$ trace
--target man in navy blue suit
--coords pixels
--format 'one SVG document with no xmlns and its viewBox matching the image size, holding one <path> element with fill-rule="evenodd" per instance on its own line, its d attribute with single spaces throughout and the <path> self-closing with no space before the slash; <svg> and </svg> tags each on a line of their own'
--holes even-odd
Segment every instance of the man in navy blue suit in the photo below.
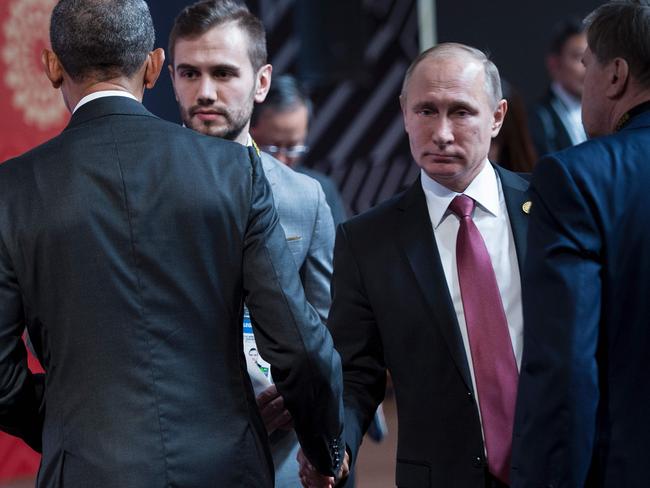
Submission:
<svg viewBox="0 0 650 488">
<path fill-rule="evenodd" d="M 650 206 L 650 1 L 628 0 L 603 4 L 586 18 L 588 47 L 583 59 L 586 69 L 582 111 L 585 128 L 592 140 L 541 160 L 532 179 L 532 208 L 523 288 L 525 337 L 514 433 L 511 481 L 514 487 L 648 487 L 647 444 L 650 434 L 650 360 L 650 298 L 650 228 L 647 211 Z"/>
</svg>

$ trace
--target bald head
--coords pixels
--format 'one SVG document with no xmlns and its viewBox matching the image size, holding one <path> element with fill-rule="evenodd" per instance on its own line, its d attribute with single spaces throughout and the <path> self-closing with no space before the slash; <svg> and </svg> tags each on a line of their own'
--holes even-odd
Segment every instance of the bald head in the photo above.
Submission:
<svg viewBox="0 0 650 488">
<path fill-rule="evenodd" d="M 431 61 L 439 60 L 442 62 L 453 60 L 467 64 L 469 69 L 475 66 L 483 70 L 486 94 L 492 107 L 495 108 L 503 97 L 499 73 L 497 68 L 491 60 L 481 51 L 473 47 L 458 43 L 441 43 L 421 53 L 411 64 L 406 72 L 402 87 L 401 96 L 402 100 L 406 98 L 407 90 L 410 80 L 415 70 L 424 60 Z"/>
</svg>

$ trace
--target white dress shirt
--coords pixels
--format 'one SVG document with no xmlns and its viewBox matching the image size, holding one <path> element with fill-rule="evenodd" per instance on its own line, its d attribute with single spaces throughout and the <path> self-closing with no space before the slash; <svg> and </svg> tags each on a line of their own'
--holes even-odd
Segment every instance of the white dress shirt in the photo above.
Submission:
<svg viewBox="0 0 650 488">
<path fill-rule="evenodd" d="M 523 345 L 523 317 L 521 297 L 521 285 L 518 262 L 513 235 L 507 212 L 503 191 L 497 174 L 491 164 L 486 160 L 483 168 L 463 193 L 476 201 L 473 220 L 484 240 L 493 266 L 508 324 L 510 337 L 518 369 L 520 368 Z M 456 262 L 456 241 L 459 228 L 459 218 L 448 210 L 449 205 L 457 193 L 441 185 L 429 177 L 425 172 L 421 170 L 421 180 L 441 262 L 458 321 L 477 402 L 480 403 L 477 390 L 470 346 L 461 295 Z"/>
<path fill-rule="evenodd" d="M 96 99 L 104 97 L 115 96 L 120 96 L 133 99 L 134 100 L 139 101 L 135 96 L 128 92 L 119 90 L 105 90 L 101 91 L 97 91 L 85 96 L 78 102 L 73 111 L 74 114 L 80 107 L 89 102 Z"/>
</svg>

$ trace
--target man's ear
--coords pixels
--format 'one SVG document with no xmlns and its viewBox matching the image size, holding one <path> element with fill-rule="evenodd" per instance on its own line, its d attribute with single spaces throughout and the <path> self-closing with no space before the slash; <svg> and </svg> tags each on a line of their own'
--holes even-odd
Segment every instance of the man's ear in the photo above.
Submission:
<svg viewBox="0 0 650 488">
<path fill-rule="evenodd" d="M 265 99 L 269 90 L 271 84 L 272 74 L 272 65 L 266 64 L 259 69 L 256 75 L 256 87 L 254 97 L 254 101 L 257 103 L 262 103 Z"/>
<path fill-rule="evenodd" d="M 408 125 L 407 119 L 408 121 L 407 114 L 407 107 L 406 96 L 403 92 L 399 97 L 400 108 L 402 113 L 403 121 L 405 130 L 408 134 L 408 128 L 407 123 Z"/>
<path fill-rule="evenodd" d="M 173 64 L 169 64 L 168 67 L 168 71 L 170 75 L 173 90 L 176 101 L 179 102 L 177 94 L 176 96 L 175 77 L 175 72 Z"/>
<path fill-rule="evenodd" d="M 63 82 L 63 69 L 57 55 L 52 51 L 44 48 L 41 54 L 41 59 L 46 75 L 55 89 L 60 88 Z"/>
<path fill-rule="evenodd" d="M 506 101 L 507 100 L 503 99 L 499 101 L 497 106 L 493 114 L 492 135 L 493 138 L 497 136 L 500 131 L 506 116 L 508 106 Z"/>
<path fill-rule="evenodd" d="M 144 79 L 144 87 L 147 89 L 151 89 L 154 87 L 164 65 L 165 56 L 163 48 L 158 48 L 149 53 L 147 58 Z"/>
<path fill-rule="evenodd" d="M 605 94 L 609 99 L 619 99 L 625 92 L 630 78 L 629 66 L 626 60 L 622 58 L 615 58 L 609 62 L 606 68 L 606 72 L 608 84 Z"/>
</svg>

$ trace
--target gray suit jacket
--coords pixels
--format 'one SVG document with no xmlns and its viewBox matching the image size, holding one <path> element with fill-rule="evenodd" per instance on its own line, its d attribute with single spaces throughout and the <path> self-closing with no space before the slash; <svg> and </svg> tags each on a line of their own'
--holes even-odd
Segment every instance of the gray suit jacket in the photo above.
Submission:
<svg viewBox="0 0 650 488">
<path fill-rule="evenodd" d="M 334 226 L 332 216 L 320 184 L 314 179 L 291 169 L 266 153 L 260 153 L 264 171 L 271 188 L 280 223 L 299 272 L 307 300 L 317 311 L 321 321 L 326 322 L 331 302 L 330 287 L 334 240 Z M 271 448 L 275 469 L 275 483 L 278 488 L 300 486 L 296 456 L 299 446 L 295 432 L 277 430 L 270 436 Z M 260 372 L 257 364 L 247 356 L 249 373 L 257 393 L 265 389 L 271 384 Z"/>
<path fill-rule="evenodd" d="M 315 179 L 295 171 L 266 153 L 261 152 L 261 158 L 264 171 L 271 186 L 273 196 L 280 223 L 299 271 L 307 300 L 315 308 L 323 322 L 327 321 L 331 301 L 330 288 L 335 232 L 332 215 L 320 184 Z"/>
<path fill-rule="evenodd" d="M 296 275 L 297 271 L 278 221 L 268 184 L 255 151 L 160 120 L 133 99 L 108 96 L 81 106 L 61 135 L 21 157 L 0 165 L 0 429 L 22 438 L 44 454 L 38 480 L 38 488 L 63 487 L 131 488 L 236 486 L 256 488 L 273 486 L 272 465 L 266 434 L 245 369 L 241 331 L 243 298 L 257 321 L 255 331 L 261 353 L 274 366 L 276 386 L 285 399 L 304 449 L 321 471 L 335 472 L 341 459 L 337 439 L 342 429 L 340 361 L 329 334 L 305 299 Z M 26 352 L 21 337 L 26 325 L 46 376 L 33 376 L 26 367 Z"/>
</svg>

